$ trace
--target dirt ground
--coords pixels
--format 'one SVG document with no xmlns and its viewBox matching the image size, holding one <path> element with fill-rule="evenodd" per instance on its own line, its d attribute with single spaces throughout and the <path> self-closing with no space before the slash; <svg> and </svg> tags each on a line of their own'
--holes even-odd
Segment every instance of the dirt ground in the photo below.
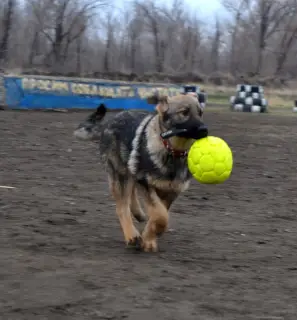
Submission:
<svg viewBox="0 0 297 320">
<path fill-rule="evenodd" d="M 234 154 L 234 171 L 229 181 L 222 185 L 206 186 L 193 182 L 189 191 L 180 197 L 171 210 L 170 229 L 159 242 L 161 251 L 155 254 L 136 253 L 125 248 L 113 201 L 108 193 L 105 174 L 98 164 L 95 145 L 73 140 L 72 131 L 87 113 L 12 112 L 3 110 L 0 114 L 0 185 L 12 186 L 16 189 L 0 189 L 0 320 L 60 320 L 106 319 L 151 320 L 250 320 L 297 320 L 297 253 L 296 186 L 297 130 L 295 117 L 277 117 L 262 115 L 208 112 L 205 117 L 212 134 L 224 138 L 232 147 Z"/>
</svg>

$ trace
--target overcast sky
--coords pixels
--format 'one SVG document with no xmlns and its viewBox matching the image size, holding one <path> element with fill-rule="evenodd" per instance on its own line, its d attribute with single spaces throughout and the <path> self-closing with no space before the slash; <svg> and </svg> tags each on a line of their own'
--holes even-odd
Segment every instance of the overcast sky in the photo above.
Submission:
<svg viewBox="0 0 297 320">
<path fill-rule="evenodd" d="M 182 0 L 189 6 L 193 12 L 197 11 L 197 16 L 203 21 L 213 24 L 216 15 L 221 16 L 225 16 L 227 15 L 226 11 L 221 4 L 220 0 Z M 116 7 L 125 7 L 125 4 L 130 1 L 128 0 L 111 0 Z M 173 0 L 158 0 L 159 3 L 163 2 L 169 4 L 173 2 Z"/>
<path fill-rule="evenodd" d="M 208 16 L 212 16 L 216 13 L 220 13 L 222 10 L 222 5 L 221 5 L 219 0 L 186 0 L 185 2 L 189 4 L 192 8 L 197 10 L 199 12 L 204 15 L 204 14 Z"/>
</svg>

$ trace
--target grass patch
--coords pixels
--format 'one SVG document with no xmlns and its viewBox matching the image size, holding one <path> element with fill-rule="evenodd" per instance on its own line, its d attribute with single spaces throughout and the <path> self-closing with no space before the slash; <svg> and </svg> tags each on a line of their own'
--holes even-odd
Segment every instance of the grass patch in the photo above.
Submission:
<svg viewBox="0 0 297 320">
<path fill-rule="evenodd" d="M 218 94 L 208 94 L 207 102 L 209 102 L 211 104 L 217 104 L 229 105 L 230 95 L 224 93 L 220 94 L 216 93 Z"/>
<path fill-rule="evenodd" d="M 279 108 L 275 107 L 273 108 L 269 108 L 268 113 L 261 113 L 258 115 L 263 116 L 267 116 L 271 115 L 278 116 L 297 117 L 297 113 L 293 113 L 291 108 Z M 235 112 L 231 111 L 229 107 L 225 105 L 209 105 L 206 112 L 213 113 L 229 113 L 231 112 L 237 114 L 242 114 L 242 112 Z"/>
</svg>

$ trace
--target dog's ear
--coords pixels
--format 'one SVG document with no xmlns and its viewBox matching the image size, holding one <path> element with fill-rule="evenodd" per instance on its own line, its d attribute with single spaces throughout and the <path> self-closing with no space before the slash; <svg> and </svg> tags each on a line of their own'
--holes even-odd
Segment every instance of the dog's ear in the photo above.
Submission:
<svg viewBox="0 0 297 320">
<path fill-rule="evenodd" d="M 162 115 L 167 111 L 169 107 L 168 102 L 168 96 L 160 96 L 159 99 L 159 101 L 156 107 L 156 111 L 160 114 Z"/>
<path fill-rule="evenodd" d="M 155 95 L 152 95 L 146 98 L 146 100 L 148 104 L 157 105 L 159 101 L 159 96 L 157 94 L 153 94 Z"/>
<path fill-rule="evenodd" d="M 157 94 L 154 95 L 147 98 L 147 103 L 156 105 L 156 111 L 161 114 L 167 111 L 168 107 L 168 96 L 161 96 Z"/>
</svg>

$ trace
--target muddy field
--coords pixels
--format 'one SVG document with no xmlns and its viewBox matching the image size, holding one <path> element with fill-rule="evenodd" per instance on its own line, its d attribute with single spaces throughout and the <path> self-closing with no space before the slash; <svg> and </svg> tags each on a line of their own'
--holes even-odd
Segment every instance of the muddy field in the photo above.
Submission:
<svg viewBox="0 0 297 320">
<path fill-rule="evenodd" d="M 108 194 L 105 174 L 98 164 L 95 145 L 74 141 L 72 131 L 86 113 L 11 112 L 1 111 L 0 116 L 0 185 L 12 186 L 16 189 L 0 189 L 0 319 L 7 320 L 60 320 L 107 319 L 150 320 L 247 320 L 252 319 L 297 320 L 297 238 L 296 233 L 297 177 L 296 170 L 297 148 L 297 131 L 296 118 L 261 115 L 208 112 L 206 119 L 212 134 L 225 138 L 234 151 L 234 171 L 230 180 L 221 186 L 204 186 L 194 182 L 189 191 L 179 198 L 171 210 L 170 231 L 159 241 L 161 252 L 154 254 L 136 253 L 125 248 L 113 201 Z"/>
</svg>

